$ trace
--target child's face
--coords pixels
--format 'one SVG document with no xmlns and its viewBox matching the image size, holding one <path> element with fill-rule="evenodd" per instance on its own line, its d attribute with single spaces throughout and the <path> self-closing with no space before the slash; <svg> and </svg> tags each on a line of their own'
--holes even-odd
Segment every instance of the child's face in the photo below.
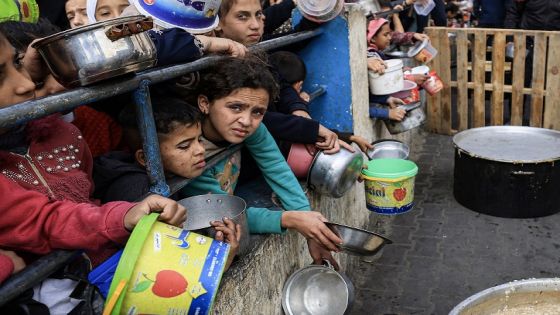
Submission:
<svg viewBox="0 0 560 315">
<path fill-rule="evenodd" d="M 234 4 L 224 18 L 220 17 L 219 27 L 218 28 L 220 37 L 228 38 L 241 43 L 247 46 L 255 44 L 259 42 L 264 32 L 264 17 L 261 5 L 259 0 L 235 0 Z"/>
<path fill-rule="evenodd" d="M 129 6 L 128 0 L 98 0 L 95 12 L 95 18 L 98 22 L 110 19 L 119 17 L 122 12 Z"/>
<path fill-rule="evenodd" d="M 35 86 L 26 70 L 24 68 L 22 62 L 23 54 L 17 54 L 15 49 L 4 37 L 0 35 L 0 108 L 4 108 L 25 101 L 35 98 Z"/>
<path fill-rule="evenodd" d="M 71 28 L 74 28 L 88 24 L 87 11 L 86 9 L 87 5 L 87 0 L 68 0 L 65 4 L 65 12 Z"/>
<path fill-rule="evenodd" d="M 215 100 L 210 104 L 204 95 L 199 96 L 199 106 L 202 112 L 208 115 L 204 122 L 204 134 L 206 138 L 212 141 L 226 141 L 233 144 L 241 143 L 247 138 L 255 132 L 261 122 L 266 111 L 269 101 L 269 93 L 264 89 L 241 88 L 234 91 L 229 95 L 223 98 Z"/>
<path fill-rule="evenodd" d="M 389 47 L 391 38 L 391 31 L 390 27 L 388 23 L 387 23 L 382 26 L 380 31 L 373 37 L 372 38 L 372 42 L 376 45 L 379 50 L 383 50 L 388 47 Z"/>
<path fill-rule="evenodd" d="M 169 134 L 158 134 L 162 163 L 166 174 L 172 174 L 188 178 L 193 178 L 202 174 L 205 166 L 204 154 L 205 150 L 200 141 L 202 133 L 200 123 L 189 125 L 177 125 Z"/>
</svg>

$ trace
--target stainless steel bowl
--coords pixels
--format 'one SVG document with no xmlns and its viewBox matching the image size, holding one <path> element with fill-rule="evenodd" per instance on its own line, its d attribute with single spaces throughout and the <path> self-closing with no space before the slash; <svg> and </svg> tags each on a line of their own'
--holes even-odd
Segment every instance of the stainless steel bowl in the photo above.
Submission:
<svg viewBox="0 0 560 315">
<path fill-rule="evenodd" d="M 284 311 L 287 315 L 340 315 L 349 313 L 354 297 L 354 287 L 351 281 L 347 277 L 333 269 L 332 266 L 314 265 L 309 265 L 293 273 L 285 283 L 283 291 L 282 304 Z"/>
<path fill-rule="evenodd" d="M 246 215 L 246 204 L 243 199 L 235 196 L 215 194 L 210 194 L 206 195 L 200 195 L 187 198 L 177 201 L 187 209 L 187 219 L 183 228 L 211 237 L 215 237 L 216 230 L 210 224 L 211 221 L 221 221 L 225 216 L 231 219 L 236 223 L 241 225 L 242 233 L 240 241 L 239 255 L 246 254 L 249 250 L 249 233 Z"/>
<path fill-rule="evenodd" d="M 480 315 L 503 314 L 514 314 L 522 312 L 524 314 L 556 314 L 560 313 L 560 278 L 542 278 L 540 279 L 530 279 L 510 282 L 481 291 L 463 301 L 450 311 L 449 315 Z M 554 308 L 554 311 L 543 312 L 544 310 L 539 311 L 539 307 Z M 510 313 L 503 312 L 508 310 Z"/>
<path fill-rule="evenodd" d="M 142 70 L 154 65 L 156 61 L 156 51 L 155 46 L 145 31 L 153 26 L 151 19 L 143 16 L 129 16 L 109 20 L 57 33 L 34 43 L 33 47 L 39 51 L 55 78 L 63 85 L 68 88 L 87 85 L 102 80 L 134 71 Z"/>
<path fill-rule="evenodd" d="M 389 158 L 398 159 L 408 159 L 409 153 L 409 146 L 402 142 L 397 140 L 387 139 L 383 139 L 372 142 L 374 148 L 367 151 L 367 156 L 371 159 Z"/>
<path fill-rule="evenodd" d="M 363 157 L 360 150 L 356 149 L 353 153 L 343 148 L 338 153 L 333 154 L 326 154 L 322 151 L 316 154 L 310 170 L 308 174 L 308 184 L 311 189 L 321 194 L 325 194 L 337 198 L 343 196 L 345 192 L 353 186 L 361 171 L 363 164 Z"/>
<path fill-rule="evenodd" d="M 370 256 L 374 255 L 386 244 L 392 244 L 391 240 L 381 235 L 365 230 L 331 222 L 327 222 L 326 225 L 344 241 L 340 247 L 345 253 L 361 256 Z"/>
</svg>

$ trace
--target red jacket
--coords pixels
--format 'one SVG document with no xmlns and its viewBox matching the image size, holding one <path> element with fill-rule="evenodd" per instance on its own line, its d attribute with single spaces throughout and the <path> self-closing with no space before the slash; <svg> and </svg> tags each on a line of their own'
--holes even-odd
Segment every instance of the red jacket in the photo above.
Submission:
<svg viewBox="0 0 560 315">
<path fill-rule="evenodd" d="M 112 202 L 100 206 L 89 197 L 94 188 L 91 179 L 92 159 L 89 150 L 77 128 L 55 117 L 49 117 L 29 123 L 25 131 L 30 141 L 28 153 L 24 156 L 0 150 L 0 189 L 2 196 L 0 207 L 0 248 L 43 255 L 55 249 L 84 249 L 96 265 L 115 252 L 117 244 L 125 243 L 129 235 L 124 226 L 123 220 L 126 213 L 134 204 L 126 202 Z M 0 261 L 0 269 L 9 268 L 10 264 L 2 263 L 5 259 Z"/>
</svg>

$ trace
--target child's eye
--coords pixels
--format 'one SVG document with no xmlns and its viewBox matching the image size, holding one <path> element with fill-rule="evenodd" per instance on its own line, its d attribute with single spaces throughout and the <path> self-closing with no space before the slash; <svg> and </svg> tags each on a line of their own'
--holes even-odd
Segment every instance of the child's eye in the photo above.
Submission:
<svg viewBox="0 0 560 315">
<path fill-rule="evenodd" d="M 264 110 L 255 110 L 257 111 L 253 111 L 253 115 L 254 115 L 258 117 L 263 116 L 265 112 Z"/>
<path fill-rule="evenodd" d="M 242 108 L 240 105 L 230 105 L 229 108 L 234 111 L 237 112 L 241 112 Z"/>
<path fill-rule="evenodd" d="M 263 18 L 264 16 L 263 12 L 261 11 L 259 12 L 257 12 L 256 15 L 257 18 Z"/>
<path fill-rule="evenodd" d="M 177 147 L 181 150 L 187 150 L 191 147 L 191 143 L 189 142 L 190 143 L 186 143 L 179 146 Z"/>
<path fill-rule="evenodd" d="M 100 12 L 99 10 L 99 15 L 103 17 L 110 15 L 110 11 L 106 10 L 101 10 Z"/>
<path fill-rule="evenodd" d="M 237 14 L 237 19 L 245 21 L 243 20 L 247 20 L 248 16 L 247 18 L 247 15 L 243 14 L 239 14 L 238 16 Z"/>
</svg>

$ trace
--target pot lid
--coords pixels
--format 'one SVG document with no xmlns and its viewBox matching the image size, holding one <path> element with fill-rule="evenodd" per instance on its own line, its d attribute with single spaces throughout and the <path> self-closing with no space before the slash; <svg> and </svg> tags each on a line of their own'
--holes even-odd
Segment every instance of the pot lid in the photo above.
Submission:
<svg viewBox="0 0 560 315">
<path fill-rule="evenodd" d="M 470 129 L 459 133 L 453 137 L 453 143 L 459 150 L 475 157 L 496 161 L 515 163 L 528 163 L 549 162 L 555 160 L 560 159 L 560 132 L 554 130 L 541 128 L 514 126 L 493 126 Z"/>
<path fill-rule="evenodd" d="M 422 40 L 424 41 L 419 41 L 414 44 L 414 46 L 412 46 L 408 52 L 409 57 L 410 56 L 414 56 L 416 55 L 429 44 L 429 40 Z"/>
</svg>

